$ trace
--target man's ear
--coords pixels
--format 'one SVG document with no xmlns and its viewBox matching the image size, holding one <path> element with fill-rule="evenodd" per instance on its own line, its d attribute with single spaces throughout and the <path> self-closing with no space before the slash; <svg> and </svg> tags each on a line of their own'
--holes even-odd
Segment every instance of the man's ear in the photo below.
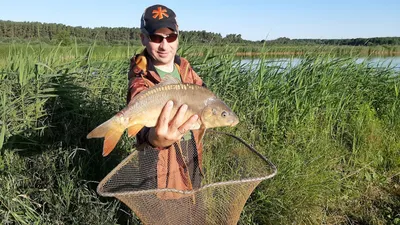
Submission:
<svg viewBox="0 0 400 225">
<path fill-rule="evenodd" d="M 142 33 L 140 33 L 140 36 L 142 45 L 146 45 L 147 40 L 148 41 L 146 36 Z"/>
</svg>

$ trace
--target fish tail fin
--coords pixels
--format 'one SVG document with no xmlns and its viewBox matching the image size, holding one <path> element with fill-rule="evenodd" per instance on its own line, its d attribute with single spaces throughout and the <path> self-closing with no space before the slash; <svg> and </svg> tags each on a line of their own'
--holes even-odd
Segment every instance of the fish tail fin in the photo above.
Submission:
<svg viewBox="0 0 400 225">
<path fill-rule="evenodd" d="M 113 150 L 120 138 L 125 129 L 125 128 L 122 124 L 118 122 L 113 118 L 109 120 L 100 125 L 91 131 L 87 136 L 88 139 L 93 138 L 100 138 L 104 137 L 105 138 L 103 148 L 103 156 L 106 156 Z"/>
<path fill-rule="evenodd" d="M 105 136 L 103 148 L 103 154 L 102 152 L 103 157 L 104 157 L 111 153 L 111 152 L 115 147 L 123 133 L 123 130 L 109 130 Z"/>
</svg>

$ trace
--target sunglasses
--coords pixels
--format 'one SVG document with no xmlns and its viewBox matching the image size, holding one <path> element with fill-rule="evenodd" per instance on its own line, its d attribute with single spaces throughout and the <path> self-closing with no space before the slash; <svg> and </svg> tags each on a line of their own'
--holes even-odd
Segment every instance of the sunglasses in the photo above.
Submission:
<svg viewBox="0 0 400 225">
<path fill-rule="evenodd" d="M 173 33 L 169 34 L 165 36 L 163 36 L 158 34 L 154 34 L 146 35 L 149 37 L 150 41 L 156 43 L 160 43 L 165 39 L 166 39 L 168 43 L 174 42 L 177 39 L 178 35 L 177 33 Z"/>
</svg>

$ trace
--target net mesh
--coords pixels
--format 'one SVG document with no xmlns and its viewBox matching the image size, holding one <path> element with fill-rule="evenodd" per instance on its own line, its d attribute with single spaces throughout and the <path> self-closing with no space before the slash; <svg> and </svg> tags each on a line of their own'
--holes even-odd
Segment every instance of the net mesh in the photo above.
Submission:
<svg viewBox="0 0 400 225">
<path fill-rule="evenodd" d="M 175 145 L 176 154 L 169 158 L 168 165 L 173 164 L 172 160 L 176 160 L 182 169 L 162 171 L 158 164 L 160 160 L 159 151 L 147 145 L 140 146 L 103 179 L 98 186 L 97 190 L 100 195 L 117 198 L 129 207 L 139 218 L 145 224 L 237 224 L 244 205 L 253 190 L 261 181 L 273 177 L 276 173 L 276 167 L 268 160 L 239 138 L 230 134 L 211 131 L 207 131 L 204 137 L 201 165 L 199 168 L 198 154 L 194 140 L 189 138 L 181 140 L 181 146 Z M 178 172 L 178 176 L 185 175 L 191 178 L 187 181 L 192 188 L 188 190 L 181 188 L 170 188 L 167 184 L 164 188 L 160 188 L 160 182 L 173 183 Z M 158 177 L 164 177 L 161 181 Z"/>
</svg>

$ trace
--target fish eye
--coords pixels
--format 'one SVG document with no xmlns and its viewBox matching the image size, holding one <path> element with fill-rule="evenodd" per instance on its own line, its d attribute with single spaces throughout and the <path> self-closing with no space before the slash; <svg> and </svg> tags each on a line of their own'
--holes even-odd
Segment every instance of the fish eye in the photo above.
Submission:
<svg viewBox="0 0 400 225">
<path fill-rule="evenodd" d="M 225 111 L 223 111 L 221 114 L 222 117 L 225 117 L 229 114 Z"/>
</svg>

